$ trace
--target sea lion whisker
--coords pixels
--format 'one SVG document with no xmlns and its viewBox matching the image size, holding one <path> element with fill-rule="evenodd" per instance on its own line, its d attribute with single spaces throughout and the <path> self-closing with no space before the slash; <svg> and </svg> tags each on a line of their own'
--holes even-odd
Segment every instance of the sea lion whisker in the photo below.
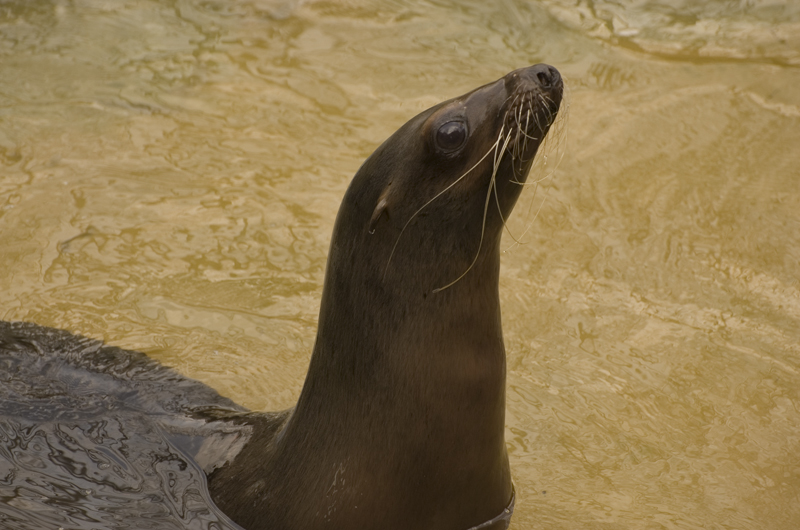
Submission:
<svg viewBox="0 0 800 530">
<path fill-rule="evenodd" d="M 443 194 L 457 184 L 485 160 L 486 157 L 495 149 L 495 145 L 492 145 L 487 151 L 472 167 L 450 184 L 425 203 L 416 211 L 412 215 L 405 224 L 398 235 L 389 257 L 384 272 L 383 277 L 385 280 L 385 277 L 394 254 L 401 238 L 406 229 L 414 218 L 424 209 Z M 499 143 L 499 138 L 496 143 Z"/>
<path fill-rule="evenodd" d="M 566 152 L 566 143 L 568 135 L 569 125 L 568 115 L 569 113 L 569 100 L 565 96 L 560 106 L 561 108 L 553 124 L 552 129 L 545 139 L 548 150 L 550 145 L 554 145 L 554 149 L 556 154 L 556 161 L 550 174 L 552 175 L 560 164 Z M 569 87 L 565 84 L 566 93 L 569 94 Z"/>
<path fill-rule="evenodd" d="M 518 128 L 518 126 L 516 123 L 516 116 L 514 116 L 514 122 L 510 125 L 508 133 L 509 135 L 513 136 Z M 512 154 L 512 156 L 515 154 L 516 142 L 512 141 L 506 143 L 507 147 Z"/>
<path fill-rule="evenodd" d="M 555 172 L 555 167 L 553 170 L 538 179 L 526 182 L 521 184 L 525 186 L 533 185 L 534 189 L 526 217 L 526 227 L 520 235 L 518 239 L 514 237 L 514 243 L 504 250 L 503 253 L 512 250 L 515 246 L 523 244 L 522 240 L 533 225 L 538 217 L 549 195 L 550 188 L 546 188 L 544 197 L 532 219 L 530 219 L 530 211 L 536 199 L 538 192 L 540 183 L 548 179 L 552 178 Z M 559 163 L 563 155 L 563 151 L 558 161 Z M 544 138 L 546 142 L 548 137 Z"/>
<path fill-rule="evenodd" d="M 505 230 L 514 241 L 517 241 L 517 239 L 510 230 L 506 220 L 502 212 L 502 208 L 499 202 L 499 194 L 497 190 L 496 176 L 499 165 L 502 160 L 502 155 L 495 165 L 490 183 L 490 193 L 492 188 L 494 191 L 495 200 L 502 223 Z M 516 179 L 516 172 L 514 169 L 515 179 Z M 517 180 L 516 180 L 517 183 L 523 184 Z M 515 180 L 511 180 L 511 182 L 515 182 Z M 512 165 L 512 171 L 513 169 L 513 163 Z"/>
<path fill-rule="evenodd" d="M 496 198 L 497 194 L 495 186 L 497 170 L 502 160 L 502 154 L 504 153 L 511 136 L 511 130 L 506 137 L 505 143 L 501 151 L 500 159 L 496 159 L 496 161 L 488 188 L 485 202 L 479 242 L 478 248 L 472 261 L 466 270 L 457 278 L 448 284 L 442 287 L 433 289 L 432 293 L 437 293 L 449 288 L 462 279 L 470 271 L 477 261 L 480 254 L 485 233 L 486 221 L 488 212 L 488 208 L 492 194 L 494 188 Z M 504 219 L 502 224 L 506 225 Z M 502 211 L 500 214 L 502 220 Z M 481 160 L 487 156 L 488 153 Z"/>
<path fill-rule="evenodd" d="M 524 136 L 525 140 L 529 139 L 532 141 L 536 141 L 537 139 L 537 137 L 532 136 L 528 134 L 523 130 L 519 131 L 521 132 L 522 136 Z"/>
<path fill-rule="evenodd" d="M 510 94 L 503 102 L 503 103 L 498 110 L 498 116 L 499 118 L 501 108 L 505 107 L 509 100 L 516 97 L 516 95 L 514 94 Z M 510 108 L 513 104 L 513 103 L 507 107 L 508 108 Z"/>
<path fill-rule="evenodd" d="M 509 142 L 514 131 L 509 131 L 505 138 L 504 148 L 500 150 L 500 155 L 498 159 L 496 151 L 495 156 L 493 170 L 493 172 L 490 183 L 490 189 L 494 188 L 496 201 L 501 219 L 504 227 L 508 230 L 505 218 L 503 216 L 501 207 L 499 203 L 499 195 L 496 186 L 496 176 L 500 163 L 505 152 L 506 152 L 505 147 Z M 518 180 L 516 169 L 513 164 L 511 166 L 514 177 L 510 182 L 515 182 L 519 184 L 523 184 Z M 510 234 L 512 238 L 514 238 L 513 234 Z M 501 130 L 501 136 L 502 134 L 502 128 Z"/>
<path fill-rule="evenodd" d="M 526 114 L 526 124 L 524 130 L 523 128 L 523 133 L 525 136 L 523 143 L 523 151 L 527 150 L 527 141 L 529 137 L 527 133 L 529 129 L 530 122 L 531 110 L 529 107 Z"/>
<path fill-rule="evenodd" d="M 532 221 L 528 221 L 532 207 L 535 202 L 536 196 L 538 192 L 539 186 L 535 184 L 533 192 L 526 214 L 526 226 L 519 238 L 520 239 L 514 239 L 514 242 L 507 248 L 502 252 L 510 251 L 517 246 L 521 246 L 523 243 L 522 239 L 532 225 Z M 538 216 L 538 210 L 537 213 Z"/>
<path fill-rule="evenodd" d="M 547 114 L 548 126 L 553 124 L 555 117 L 551 107 L 554 105 L 554 101 L 547 96 L 543 94 L 539 94 L 539 97 L 545 112 Z"/>
<path fill-rule="evenodd" d="M 518 238 L 513 234 L 508 226 L 507 221 L 504 217 L 499 202 L 499 197 L 496 186 L 496 173 L 499 166 L 499 160 L 492 178 L 492 185 L 494 188 L 498 212 L 500 216 L 505 230 L 514 241 L 514 245 L 518 245 L 521 244 L 521 240 L 532 224 L 538 216 L 538 210 L 534 218 L 528 226 Z M 521 182 L 518 177 L 516 169 L 514 168 L 512 163 L 512 169 L 514 173 L 514 178 L 509 180 L 509 182 L 524 186 L 526 182 Z M 531 204 L 535 201 L 536 193 L 538 189 L 538 184 L 541 180 L 535 182 L 534 192 Z M 520 170 L 524 170 L 524 165 L 522 161 L 520 163 Z M 540 211 L 542 206 L 541 204 L 539 209 Z"/>
<path fill-rule="evenodd" d="M 522 183 L 525 187 L 533 185 L 534 189 L 525 222 L 526 226 L 519 238 L 502 252 L 507 252 L 524 243 L 523 239 L 538 218 L 549 196 L 550 187 L 545 189 L 545 194 L 534 215 L 530 219 L 530 213 L 537 197 L 540 184 L 546 180 L 553 177 L 566 152 L 564 148 L 568 129 L 568 105 L 566 101 L 562 101 L 560 110 L 554 121 L 553 127 L 544 138 L 540 148 L 543 153 L 539 159 L 544 158 L 547 165 L 547 154 L 551 149 L 556 151 L 555 163 L 540 178 Z"/>
<path fill-rule="evenodd" d="M 503 251 L 506 252 L 514 248 L 515 246 L 523 244 L 521 240 L 530 229 L 538 217 L 547 199 L 549 192 L 549 187 L 545 191 L 545 196 L 542 200 L 537 211 L 534 215 L 533 219 L 527 222 L 527 226 L 520 236 L 518 241 L 516 238 L 514 242 L 508 248 Z M 541 180 L 535 182 L 533 197 L 531 199 L 531 207 L 535 201 L 535 198 L 539 188 L 538 184 Z M 530 214 L 530 208 L 528 214 Z"/>
<path fill-rule="evenodd" d="M 493 163 L 493 174 L 496 173 L 503 156 L 506 151 L 506 147 L 510 141 L 514 132 L 513 130 L 509 130 L 504 137 L 502 127 L 501 129 L 500 136 L 496 144 L 495 153 Z M 499 148 L 499 142 L 505 138 L 505 141 L 502 148 Z M 512 171 L 513 169 L 513 163 L 512 165 Z"/>
<path fill-rule="evenodd" d="M 513 109 L 516 102 L 519 99 L 520 95 L 519 93 L 515 93 L 507 98 L 505 101 L 507 101 L 513 97 L 514 98 L 511 104 L 509 104 L 508 109 Z"/>
<path fill-rule="evenodd" d="M 512 163 L 513 177 L 510 182 L 521 185 L 525 183 L 520 180 L 519 175 L 523 173 L 526 165 L 530 158 L 525 158 L 524 154 L 527 150 L 528 139 L 535 141 L 538 139 L 526 133 L 530 126 L 530 121 L 532 110 L 529 106 L 526 112 L 525 127 L 520 124 L 518 128 L 514 146 L 513 158 L 517 161 L 520 170 Z"/>
<path fill-rule="evenodd" d="M 546 126 L 542 124 L 542 120 L 541 122 L 542 117 L 540 113 L 538 112 L 534 114 L 534 116 L 535 122 L 538 129 L 538 130 L 542 131 L 546 129 Z"/>
<path fill-rule="evenodd" d="M 537 197 L 540 184 L 546 180 L 553 177 L 565 154 L 566 137 L 568 132 L 568 101 L 565 97 L 561 102 L 559 111 L 554 120 L 549 110 L 551 116 L 549 119 L 553 122 L 550 131 L 544 137 L 540 146 L 540 155 L 537 160 L 544 159 L 543 165 L 547 165 L 548 153 L 552 151 L 556 153 L 555 163 L 545 170 L 543 166 L 539 166 L 544 171 L 544 175 L 537 179 L 530 179 L 526 182 L 518 184 L 525 186 L 533 185 L 534 189 L 526 216 L 525 229 L 519 237 L 502 252 L 510 251 L 515 247 L 524 243 L 523 239 L 538 218 L 549 196 L 550 187 L 546 188 L 544 196 L 532 218 L 530 214 Z M 538 98 L 541 103 L 553 101 L 550 97 L 540 94 Z M 534 113 L 534 119 L 538 118 Z"/>
<path fill-rule="evenodd" d="M 493 166 L 497 164 L 498 153 L 502 151 L 500 144 L 504 137 L 505 124 L 503 124 L 499 133 L 498 138 L 492 147 L 494 149 Z M 509 129 L 508 136 L 511 132 Z"/>
<path fill-rule="evenodd" d="M 507 102 L 512 97 L 514 98 L 510 104 L 507 107 L 502 121 L 503 125 L 509 120 L 509 116 L 513 115 L 513 111 L 515 107 L 517 101 L 519 97 L 519 94 L 515 94 L 506 99 Z"/>
</svg>

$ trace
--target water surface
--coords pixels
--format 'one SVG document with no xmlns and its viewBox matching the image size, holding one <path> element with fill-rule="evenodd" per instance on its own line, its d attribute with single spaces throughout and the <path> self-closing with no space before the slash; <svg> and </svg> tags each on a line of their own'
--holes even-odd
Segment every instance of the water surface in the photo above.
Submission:
<svg viewBox="0 0 800 530">
<path fill-rule="evenodd" d="M 0 2 L 0 317 L 67 329 L 127 348 L 142 350 L 252 409 L 273 410 L 291 406 L 299 393 L 313 342 L 327 248 L 336 211 L 351 175 L 377 145 L 416 112 L 524 66 L 544 61 L 559 68 L 570 86 L 568 131 L 538 175 L 546 177 L 564 151 L 556 172 L 522 196 L 509 228 L 521 244 L 506 237 L 501 286 L 509 372 L 507 438 L 518 497 L 513 528 L 582 529 L 792 529 L 800 525 L 800 298 L 800 4 L 774 2 L 726 2 L 439 1 L 74 1 Z"/>
</svg>

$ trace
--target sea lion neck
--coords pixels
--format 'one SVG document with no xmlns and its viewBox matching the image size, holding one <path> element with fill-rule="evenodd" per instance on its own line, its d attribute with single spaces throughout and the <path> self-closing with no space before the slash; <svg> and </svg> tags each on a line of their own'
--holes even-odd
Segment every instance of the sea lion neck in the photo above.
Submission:
<svg viewBox="0 0 800 530">
<path fill-rule="evenodd" d="M 504 359 L 498 288 L 499 274 L 499 257 L 496 251 L 485 255 L 475 266 L 477 271 L 447 289 L 438 292 L 430 287 L 443 284 L 429 281 L 425 283 L 407 281 L 410 274 L 404 266 L 402 272 L 384 275 L 382 270 L 357 270 L 358 281 L 353 282 L 353 265 L 332 250 L 323 293 L 317 336 L 308 377 L 325 379 L 333 388 L 324 388 L 326 396 L 340 384 L 350 398 L 356 395 L 370 396 L 375 392 L 395 392 L 387 378 L 396 383 L 423 387 L 427 384 L 447 384 L 447 377 L 458 377 L 459 367 L 473 358 L 502 367 Z M 325 370 L 315 371 L 317 361 Z"/>
<path fill-rule="evenodd" d="M 467 528 L 494 516 L 511 498 L 510 474 L 504 440 L 505 400 L 505 353 L 502 336 L 498 288 L 499 274 L 499 251 L 487 252 L 477 265 L 476 273 L 442 291 L 433 293 L 428 280 L 424 284 L 405 260 L 391 275 L 354 257 L 373 252 L 374 236 L 367 233 L 355 238 L 341 213 L 333 237 L 323 293 L 317 338 L 301 396 L 279 439 L 277 451 L 327 470 L 343 465 L 348 490 L 338 493 L 374 518 L 378 512 L 385 523 L 381 528 L 427 528 L 420 523 L 441 517 L 458 523 L 453 528 Z M 303 491 L 324 492 L 330 485 L 330 474 L 318 483 L 304 483 Z M 421 513 L 420 505 L 432 513 Z"/>
<path fill-rule="evenodd" d="M 502 336 L 498 291 L 499 259 L 483 261 L 480 273 L 441 292 L 403 291 L 392 285 L 373 284 L 380 278 L 367 276 L 354 287 L 352 270 L 333 260 L 328 268 L 317 339 L 304 386 L 296 407 L 279 438 L 278 453 L 285 451 L 298 461 L 313 462 L 320 470 L 341 469 L 348 488 L 338 495 L 375 517 L 386 518 L 381 528 L 428 528 L 420 523 L 441 517 L 464 529 L 494 516 L 511 498 L 510 474 L 504 440 L 505 400 L 505 353 Z M 325 474 L 324 482 L 303 484 L 303 491 L 324 492 L 330 485 L 331 475 Z M 340 279 L 339 274 L 350 276 L 350 282 Z M 420 505 L 431 513 L 420 512 Z"/>
</svg>

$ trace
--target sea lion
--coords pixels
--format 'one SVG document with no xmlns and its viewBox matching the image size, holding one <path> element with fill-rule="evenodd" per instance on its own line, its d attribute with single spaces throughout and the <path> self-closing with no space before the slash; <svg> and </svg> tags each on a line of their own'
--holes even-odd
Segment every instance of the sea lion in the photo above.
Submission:
<svg viewBox="0 0 800 530">
<path fill-rule="evenodd" d="M 536 153 L 558 111 L 564 86 L 555 68 L 542 64 L 514 71 L 496 81 L 428 109 L 407 122 L 366 160 L 349 186 L 337 216 L 329 253 L 316 341 L 306 379 L 296 407 L 280 413 L 250 413 L 207 388 L 133 352 L 127 352 L 30 324 L 0 325 L 0 362 L 20 372 L 18 358 L 50 359 L 94 373 L 83 378 L 121 403 L 138 398 L 137 411 L 153 410 L 168 439 L 208 474 L 208 489 L 218 508 L 247 530 L 333 529 L 430 530 L 504 529 L 509 523 L 514 496 L 504 438 L 505 394 L 505 357 L 499 305 L 499 246 L 502 229 L 520 193 Z M 19 388 L 13 389 L 15 407 L 0 406 L 0 416 L 24 415 Z M 185 399 L 196 390 L 200 398 Z"/>
</svg>

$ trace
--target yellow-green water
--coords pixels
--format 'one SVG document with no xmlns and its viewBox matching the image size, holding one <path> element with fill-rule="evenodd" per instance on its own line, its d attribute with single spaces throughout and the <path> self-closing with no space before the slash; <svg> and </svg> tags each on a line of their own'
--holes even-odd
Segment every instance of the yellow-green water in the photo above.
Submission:
<svg viewBox="0 0 800 530">
<path fill-rule="evenodd" d="M 531 63 L 546 62 L 559 68 L 570 86 L 568 131 L 562 163 L 535 197 L 523 195 L 510 227 L 523 244 L 507 239 L 500 285 L 509 370 L 507 438 L 519 498 L 512 529 L 795 529 L 800 523 L 800 4 L 740 2 L 429 1 L 65 1 L 0 1 L 0 317 L 68 329 L 149 354 L 254 409 L 291 407 L 299 392 L 312 346 L 327 248 L 336 211 L 349 179 L 366 156 L 387 136 L 418 111 Z"/>
</svg>

